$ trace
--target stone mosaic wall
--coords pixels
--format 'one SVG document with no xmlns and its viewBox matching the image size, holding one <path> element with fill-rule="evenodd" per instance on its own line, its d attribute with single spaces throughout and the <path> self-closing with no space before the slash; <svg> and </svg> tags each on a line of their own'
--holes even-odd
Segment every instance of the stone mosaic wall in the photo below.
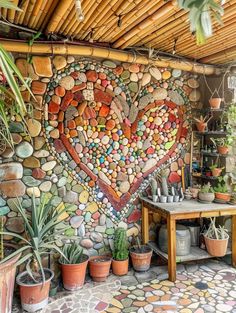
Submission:
<svg viewBox="0 0 236 313">
<path fill-rule="evenodd" d="M 22 91 L 25 101 L 34 105 L 32 116 L 27 120 L 28 134 L 17 115 L 12 117 L 11 128 L 15 144 L 15 152 L 8 148 L 1 154 L 0 175 L 1 184 L 0 215 L 5 215 L 5 227 L 9 230 L 21 233 L 23 229 L 21 218 L 17 216 L 14 201 L 16 197 L 20 197 L 23 207 L 30 211 L 33 190 L 38 200 L 42 192 L 54 194 L 53 204 L 60 209 L 67 203 L 72 204 L 66 216 L 70 227 L 65 234 L 69 236 L 78 236 L 82 238 L 81 244 L 93 254 L 102 251 L 112 237 L 116 225 L 126 227 L 128 236 L 137 235 L 140 230 L 140 205 L 138 199 L 140 192 L 148 187 L 150 178 L 164 167 L 168 167 L 170 172 L 169 182 L 180 182 L 180 167 L 185 163 L 189 163 L 189 155 L 186 151 L 190 118 L 190 102 L 196 103 L 200 97 L 196 77 L 178 70 L 161 69 L 135 64 L 116 64 L 110 61 L 99 61 L 76 59 L 71 56 L 41 57 L 35 55 L 32 59 L 32 64 L 28 64 L 24 58 L 17 58 L 16 63 L 23 75 L 32 79 L 31 85 L 36 101 L 32 100 L 28 92 Z M 59 227 L 63 227 L 63 222 Z"/>
</svg>

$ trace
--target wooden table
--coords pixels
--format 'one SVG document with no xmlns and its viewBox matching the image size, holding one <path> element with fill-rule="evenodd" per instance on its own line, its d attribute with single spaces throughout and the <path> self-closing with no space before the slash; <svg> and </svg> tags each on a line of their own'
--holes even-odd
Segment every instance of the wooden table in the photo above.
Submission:
<svg viewBox="0 0 236 313">
<path fill-rule="evenodd" d="M 196 259 L 202 259 L 211 257 L 207 252 L 197 247 L 192 247 L 192 254 L 189 256 L 176 258 L 176 221 L 185 219 L 202 218 L 225 216 L 232 216 L 232 265 L 236 267 L 236 205 L 222 204 L 213 203 L 209 204 L 203 204 L 195 200 L 184 200 L 183 202 L 173 203 L 155 203 L 148 198 L 140 197 L 142 204 L 142 239 L 144 244 L 148 244 L 153 248 L 155 252 L 168 260 L 168 268 L 169 280 L 173 282 L 176 280 L 176 261 L 179 262 L 188 261 Z M 168 238 L 168 255 L 164 253 L 153 243 L 149 242 L 149 211 L 157 213 L 162 217 L 166 218 L 167 222 Z"/>
</svg>

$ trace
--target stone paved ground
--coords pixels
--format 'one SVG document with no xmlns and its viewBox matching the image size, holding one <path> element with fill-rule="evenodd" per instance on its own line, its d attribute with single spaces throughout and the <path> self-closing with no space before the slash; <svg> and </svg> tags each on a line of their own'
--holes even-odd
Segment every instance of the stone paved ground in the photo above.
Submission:
<svg viewBox="0 0 236 313">
<path fill-rule="evenodd" d="M 145 273 L 136 273 L 131 270 L 128 275 L 120 278 L 111 275 L 106 283 L 93 285 L 90 281 L 81 291 L 72 294 L 64 293 L 59 293 L 59 299 L 50 303 L 42 313 L 144 313 L 149 312 L 153 313 L 158 312 L 170 313 L 174 312 L 183 313 L 214 313 L 229 312 L 236 313 L 236 270 L 225 263 L 213 260 L 196 264 L 178 265 L 178 270 L 177 281 L 174 283 L 167 281 L 167 271 L 166 266 L 158 266 L 152 267 L 150 271 Z M 19 307 L 15 306 L 12 313 L 20 313 Z"/>
</svg>

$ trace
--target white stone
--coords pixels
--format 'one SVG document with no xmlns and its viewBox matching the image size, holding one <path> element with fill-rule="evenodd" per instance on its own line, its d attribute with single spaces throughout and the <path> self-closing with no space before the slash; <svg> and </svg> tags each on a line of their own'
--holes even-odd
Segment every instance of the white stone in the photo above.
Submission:
<svg viewBox="0 0 236 313">
<path fill-rule="evenodd" d="M 45 158 L 49 156 L 49 151 L 45 150 L 41 150 L 34 152 L 34 154 L 33 155 L 37 158 Z"/>
<path fill-rule="evenodd" d="M 27 188 L 27 193 L 29 197 L 32 197 L 33 195 L 34 194 L 36 198 L 40 197 L 40 193 L 41 195 L 39 188 L 37 187 L 29 187 L 31 188 Z"/>
<path fill-rule="evenodd" d="M 56 161 L 51 161 L 44 163 L 42 166 L 42 170 L 47 171 L 45 172 L 52 170 L 56 165 Z"/>
<path fill-rule="evenodd" d="M 160 70 L 154 67 L 153 67 L 149 69 L 150 74 L 157 80 L 160 80 L 162 77 Z"/>
<path fill-rule="evenodd" d="M 98 175 L 101 180 L 102 180 L 109 185 L 111 185 L 111 182 L 107 176 L 101 171 L 99 171 Z"/>
<path fill-rule="evenodd" d="M 43 192 L 49 192 L 52 186 L 52 183 L 50 181 L 46 181 L 42 183 L 39 187 L 39 189 Z"/>
</svg>

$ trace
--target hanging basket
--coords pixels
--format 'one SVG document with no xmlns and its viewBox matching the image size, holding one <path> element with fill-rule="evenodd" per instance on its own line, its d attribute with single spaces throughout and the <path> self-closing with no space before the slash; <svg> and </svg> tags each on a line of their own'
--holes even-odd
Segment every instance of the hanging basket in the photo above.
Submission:
<svg viewBox="0 0 236 313">
<path fill-rule="evenodd" d="M 211 98 L 209 99 L 210 107 L 213 109 L 219 109 L 220 107 L 220 106 L 222 99 L 220 98 Z"/>
</svg>

